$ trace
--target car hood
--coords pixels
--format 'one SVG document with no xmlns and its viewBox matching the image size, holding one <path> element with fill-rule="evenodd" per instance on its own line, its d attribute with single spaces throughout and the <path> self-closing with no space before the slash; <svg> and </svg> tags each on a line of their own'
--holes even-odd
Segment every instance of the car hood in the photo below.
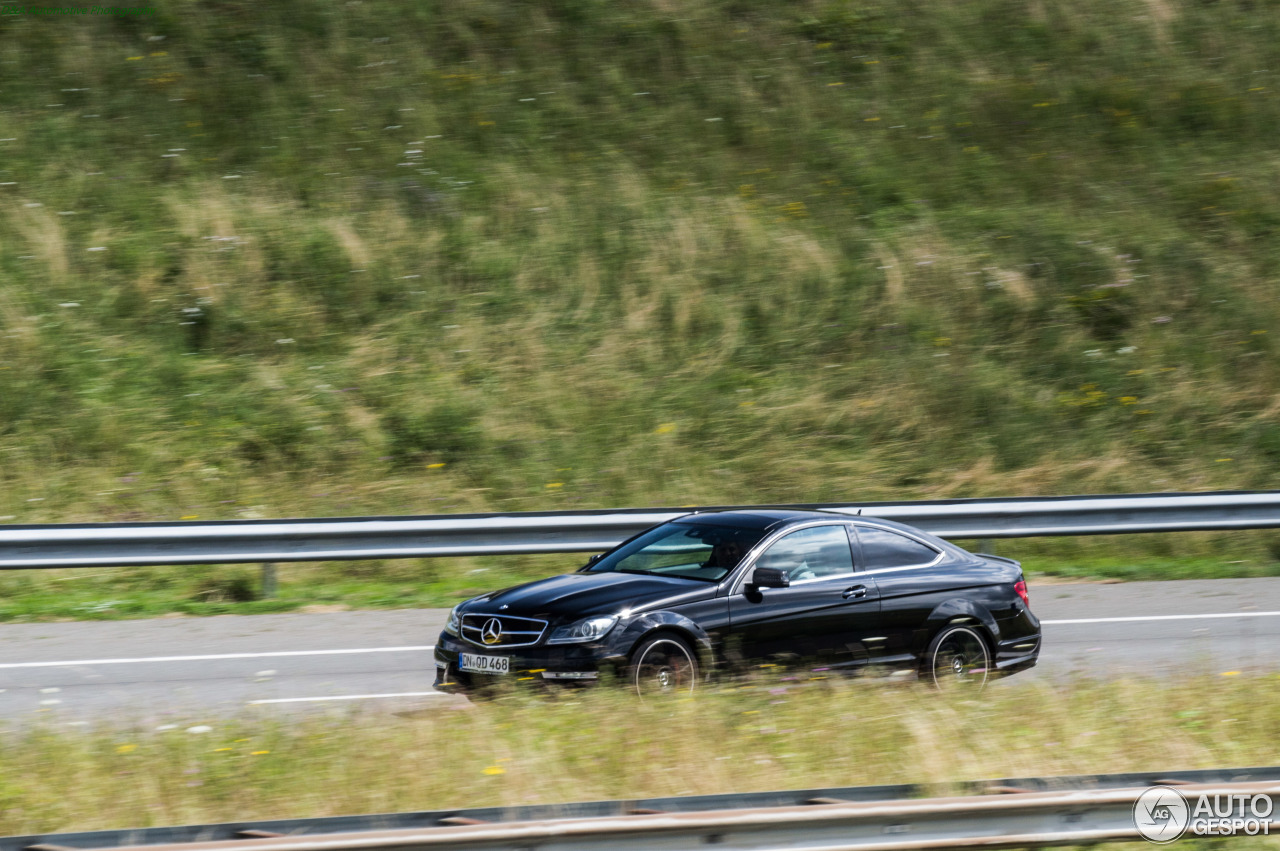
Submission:
<svg viewBox="0 0 1280 851">
<path fill-rule="evenodd" d="M 571 620 L 599 614 L 612 614 L 624 609 L 636 610 L 662 603 L 669 605 L 712 598 L 716 591 L 717 585 L 685 579 L 609 572 L 561 575 L 495 592 L 472 600 L 463 607 L 462 613 L 482 612 L 506 614 L 555 620 Z"/>
</svg>

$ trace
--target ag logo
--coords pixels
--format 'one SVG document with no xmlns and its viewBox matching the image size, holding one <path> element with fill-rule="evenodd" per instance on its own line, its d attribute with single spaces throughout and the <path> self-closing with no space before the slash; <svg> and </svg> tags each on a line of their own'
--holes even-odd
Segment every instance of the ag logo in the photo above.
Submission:
<svg viewBox="0 0 1280 851">
<path fill-rule="evenodd" d="M 1134 823 L 1143 838 L 1153 843 L 1164 844 L 1180 838 L 1186 830 L 1190 821 L 1191 809 L 1184 795 L 1173 787 L 1155 786 L 1143 792 L 1136 801 L 1133 810 Z"/>
</svg>

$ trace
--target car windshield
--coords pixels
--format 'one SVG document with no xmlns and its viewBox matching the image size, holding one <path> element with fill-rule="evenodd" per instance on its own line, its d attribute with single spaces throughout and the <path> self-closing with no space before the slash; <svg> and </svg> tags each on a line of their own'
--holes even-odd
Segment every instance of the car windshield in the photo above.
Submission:
<svg viewBox="0 0 1280 851">
<path fill-rule="evenodd" d="M 653 528 L 608 554 L 583 571 L 591 573 L 618 572 L 669 576 L 713 582 L 723 579 L 764 535 L 764 530 L 685 522 L 672 522 Z"/>
</svg>

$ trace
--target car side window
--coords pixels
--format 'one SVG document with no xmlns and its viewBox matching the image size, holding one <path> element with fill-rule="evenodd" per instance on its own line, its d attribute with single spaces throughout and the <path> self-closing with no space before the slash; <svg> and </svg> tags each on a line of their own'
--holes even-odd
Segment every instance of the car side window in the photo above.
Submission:
<svg viewBox="0 0 1280 851">
<path fill-rule="evenodd" d="M 755 562 L 755 567 L 777 568 L 786 571 L 792 583 L 808 580 L 849 574 L 853 572 L 853 558 L 849 540 L 843 525 L 832 525 L 806 528 L 786 535 L 768 548 Z"/>
<path fill-rule="evenodd" d="M 862 551 L 866 569 L 912 566 L 930 564 L 940 555 L 939 551 L 910 537 L 888 530 L 860 525 L 856 528 Z"/>
</svg>

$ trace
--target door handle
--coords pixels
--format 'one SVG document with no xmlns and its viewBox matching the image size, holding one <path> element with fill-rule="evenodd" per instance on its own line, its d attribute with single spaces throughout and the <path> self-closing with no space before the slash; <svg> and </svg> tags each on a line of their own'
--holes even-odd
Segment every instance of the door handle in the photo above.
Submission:
<svg viewBox="0 0 1280 851">
<path fill-rule="evenodd" d="M 867 587 L 864 585 L 855 585 L 845 590 L 842 594 L 843 599 L 861 598 L 865 597 L 867 593 Z"/>
</svg>

